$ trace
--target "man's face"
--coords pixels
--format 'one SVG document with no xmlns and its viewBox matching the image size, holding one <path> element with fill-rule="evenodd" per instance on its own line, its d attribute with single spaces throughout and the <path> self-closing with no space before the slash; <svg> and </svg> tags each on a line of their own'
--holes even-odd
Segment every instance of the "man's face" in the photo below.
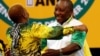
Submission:
<svg viewBox="0 0 100 56">
<path fill-rule="evenodd" d="M 71 13 L 66 2 L 62 1 L 61 1 L 56 4 L 54 14 L 58 22 L 62 24 L 63 23 L 70 17 Z"/>
</svg>

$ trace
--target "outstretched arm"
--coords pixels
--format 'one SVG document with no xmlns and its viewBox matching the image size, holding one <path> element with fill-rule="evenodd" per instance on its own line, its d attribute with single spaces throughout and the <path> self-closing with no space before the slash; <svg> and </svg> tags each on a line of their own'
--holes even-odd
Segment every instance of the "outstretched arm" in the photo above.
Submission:
<svg viewBox="0 0 100 56">
<path fill-rule="evenodd" d="M 46 25 L 36 23 L 34 24 L 33 25 L 31 31 L 32 29 L 32 34 L 31 35 L 35 36 L 33 37 L 42 38 L 53 38 L 63 34 L 62 31 L 63 31 L 63 27 L 59 26 L 49 27 Z"/>
</svg>

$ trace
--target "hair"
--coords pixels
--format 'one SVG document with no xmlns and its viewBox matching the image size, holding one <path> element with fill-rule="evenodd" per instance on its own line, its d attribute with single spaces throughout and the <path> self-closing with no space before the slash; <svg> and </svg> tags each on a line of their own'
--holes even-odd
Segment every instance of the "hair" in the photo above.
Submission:
<svg viewBox="0 0 100 56">
<path fill-rule="evenodd" d="M 10 8 L 9 7 L 8 14 L 10 18 L 14 23 L 18 23 L 21 19 L 20 18 L 24 17 L 25 18 L 29 17 L 24 15 L 26 14 L 25 13 L 27 13 L 27 15 L 28 15 L 27 11 L 26 12 L 25 8 L 24 9 L 21 5 L 18 4 L 14 5 Z"/>
</svg>

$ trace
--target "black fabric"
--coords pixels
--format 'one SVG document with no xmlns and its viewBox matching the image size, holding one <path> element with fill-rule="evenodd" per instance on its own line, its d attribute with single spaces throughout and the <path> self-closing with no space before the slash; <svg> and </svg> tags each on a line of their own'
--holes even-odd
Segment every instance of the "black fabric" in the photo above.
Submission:
<svg viewBox="0 0 100 56">
<path fill-rule="evenodd" d="M 100 56 L 100 48 L 90 48 L 91 52 L 93 56 Z"/>
</svg>

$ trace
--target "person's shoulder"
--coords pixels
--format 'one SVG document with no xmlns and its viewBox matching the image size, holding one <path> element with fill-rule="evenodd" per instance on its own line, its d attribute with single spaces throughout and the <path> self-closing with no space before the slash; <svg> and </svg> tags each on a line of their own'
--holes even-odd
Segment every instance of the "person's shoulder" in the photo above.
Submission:
<svg viewBox="0 0 100 56">
<path fill-rule="evenodd" d="M 70 21 L 78 22 L 83 23 L 81 21 L 75 18 L 74 18 Z"/>
<path fill-rule="evenodd" d="M 56 19 L 55 21 L 47 25 L 50 27 L 55 26 L 61 26 L 60 23 L 56 22 L 58 21 Z"/>
<path fill-rule="evenodd" d="M 77 25 L 82 25 L 83 23 L 81 21 L 74 18 L 70 21 L 70 24 Z"/>
</svg>

